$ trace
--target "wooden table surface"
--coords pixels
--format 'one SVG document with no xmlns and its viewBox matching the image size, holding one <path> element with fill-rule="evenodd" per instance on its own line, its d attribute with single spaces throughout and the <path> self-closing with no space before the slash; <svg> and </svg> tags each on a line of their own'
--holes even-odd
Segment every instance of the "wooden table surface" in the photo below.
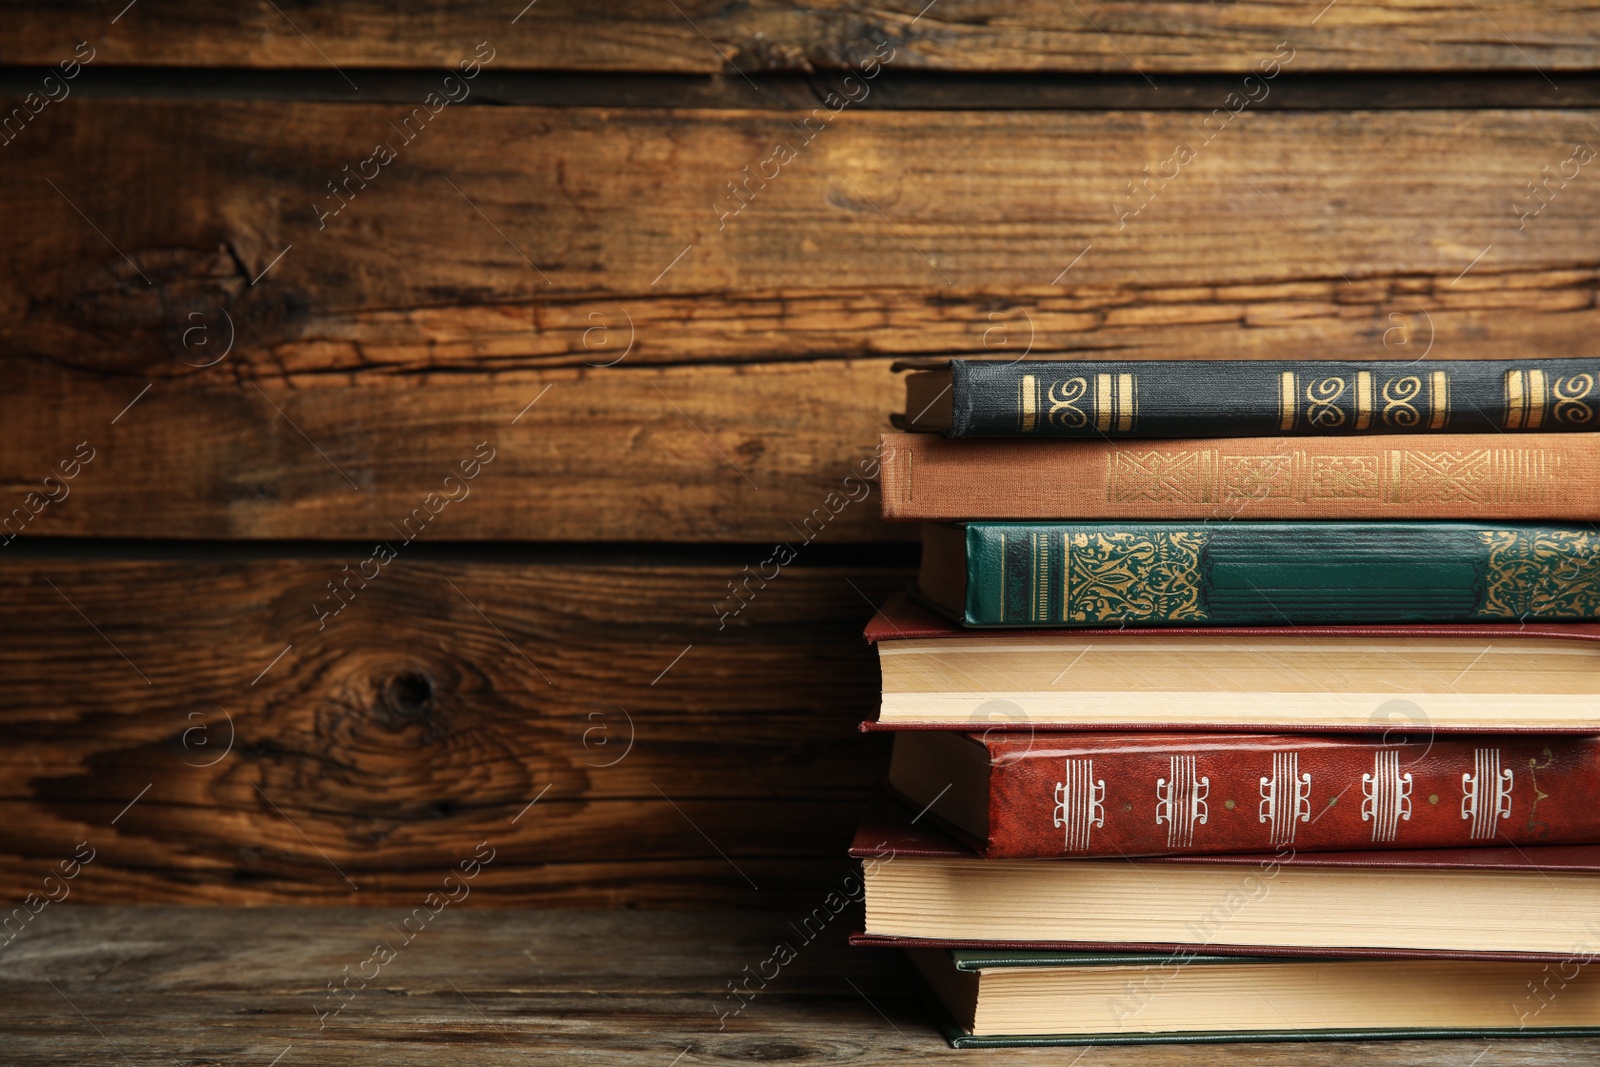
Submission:
<svg viewBox="0 0 1600 1067">
<path fill-rule="evenodd" d="M 60 905 L 47 906 L 0 955 L 0 1062 L 16 1067 L 39 1064 L 209 1065 L 287 1067 L 311 1064 L 451 1064 L 604 1063 L 643 1067 L 781 1060 L 797 1064 L 907 1064 L 938 1056 L 1014 1064 L 1428 1064 L 1450 1067 L 1593 1062 L 1600 1054 L 1600 1038 L 1128 1047 L 952 1052 L 936 1032 L 897 953 L 845 947 L 843 925 L 801 948 L 796 959 L 737 1015 L 719 1016 L 735 1006 L 727 984 L 764 961 L 779 940 L 797 941 L 787 912 L 531 911 L 444 907 L 405 942 L 397 931 L 408 913 L 400 908 L 227 908 Z M 350 974 L 374 975 L 348 982 L 355 990 L 335 1015 L 328 985 Z M 398 947 L 385 963 L 369 963 L 379 940 Z"/>
</svg>

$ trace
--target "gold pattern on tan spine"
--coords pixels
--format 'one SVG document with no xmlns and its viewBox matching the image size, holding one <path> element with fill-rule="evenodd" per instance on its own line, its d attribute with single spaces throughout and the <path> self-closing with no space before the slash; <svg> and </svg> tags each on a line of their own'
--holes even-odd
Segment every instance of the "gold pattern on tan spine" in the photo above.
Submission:
<svg viewBox="0 0 1600 1067">
<path fill-rule="evenodd" d="M 1207 503 L 1214 502 L 1219 452 L 1213 449 L 1147 451 L 1119 450 L 1110 456 L 1107 498 L 1110 503 L 1144 502 Z"/>
<path fill-rule="evenodd" d="M 1442 430 L 1448 422 L 1450 401 L 1449 396 L 1449 376 L 1443 371 L 1434 371 L 1431 375 L 1431 398 L 1432 412 L 1429 426 L 1430 430 Z"/>
<path fill-rule="evenodd" d="M 1195 621 L 1208 617 L 1202 601 L 1201 553 L 1208 536 L 1204 531 L 1071 532 L 1069 553 L 1064 557 L 1065 582 L 1071 594 L 1063 597 L 1064 620 L 1073 622 Z"/>
<path fill-rule="evenodd" d="M 1109 431 L 1112 426 L 1113 410 L 1113 376 L 1109 374 L 1097 374 L 1096 379 L 1096 428 L 1103 432 Z"/>
<path fill-rule="evenodd" d="M 1485 449 L 1462 451 L 1390 450 L 1383 465 L 1382 497 L 1386 502 L 1412 504 L 1467 504 L 1494 505 L 1544 503 L 1559 499 L 1563 489 L 1560 454 L 1541 450 Z"/>
<path fill-rule="evenodd" d="M 1515 370 L 1505 372 L 1504 379 L 1506 403 L 1504 420 L 1506 428 L 1512 430 L 1521 429 L 1525 416 L 1526 403 L 1523 378 L 1523 372 Z"/>
<path fill-rule="evenodd" d="M 1230 455 L 1221 449 L 1142 451 L 1120 450 L 1109 457 L 1106 499 L 1108 505 L 1147 503 L 1238 505 L 1270 498 L 1288 501 L 1339 499 L 1381 501 L 1389 503 L 1510 505 L 1554 502 L 1562 497 L 1562 456 L 1559 452 L 1514 448 L 1447 451 L 1409 449 L 1387 449 L 1338 455 L 1300 448 L 1266 455 Z"/>
<path fill-rule="evenodd" d="M 1135 377 L 1130 373 L 1118 374 L 1118 388 L 1117 429 L 1122 432 L 1129 432 L 1133 428 L 1136 408 Z"/>
<path fill-rule="evenodd" d="M 1571 425 L 1584 425 L 1594 422 L 1595 412 L 1593 404 L 1586 401 L 1596 384 L 1595 375 L 1583 373 L 1565 379 L 1553 378 L 1551 384 L 1552 392 L 1555 403 L 1551 414 L 1553 422 Z"/>
<path fill-rule="evenodd" d="M 1296 375 L 1292 372 L 1283 372 L 1280 377 L 1280 430 L 1286 432 L 1294 428 L 1298 412 L 1298 388 Z"/>
<path fill-rule="evenodd" d="M 1354 455 L 1350 456 L 1319 456 L 1311 463 L 1305 492 L 1302 499 L 1376 499 L 1380 495 L 1379 461 L 1377 455 Z"/>
<path fill-rule="evenodd" d="M 1315 427 L 1332 428 L 1342 426 L 1346 420 L 1346 412 L 1336 404 L 1347 388 L 1347 381 L 1341 377 L 1328 377 L 1306 385 L 1305 395 L 1308 405 L 1305 414 L 1308 425 Z"/>
<path fill-rule="evenodd" d="M 1530 615 L 1545 619 L 1588 619 L 1600 615 L 1600 536 L 1591 531 L 1535 529 L 1480 531 L 1479 536 L 1487 551 L 1483 600 L 1477 613 L 1483 617 L 1524 619 Z"/>
<path fill-rule="evenodd" d="M 1298 458 L 1301 454 L 1297 451 L 1286 454 L 1242 457 L 1225 455 L 1220 459 L 1218 475 L 1218 517 L 1229 515 L 1227 509 L 1276 497 L 1297 496 L 1296 481 L 1300 476 Z"/>
<path fill-rule="evenodd" d="M 1036 380 L 1034 375 L 1024 375 L 1020 377 L 1019 390 L 1019 407 L 1021 414 L 1021 432 L 1030 433 L 1035 430 L 1037 409 L 1036 404 L 1037 399 L 1035 390 Z"/>
<path fill-rule="evenodd" d="M 1356 416 L 1355 429 L 1364 430 L 1370 428 L 1373 408 L 1373 377 L 1370 371 L 1359 371 L 1356 380 Z"/>
<path fill-rule="evenodd" d="M 1411 375 L 1386 381 L 1382 388 L 1381 397 L 1384 402 L 1381 417 L 1384 425 L 1402 429 L 1410 429 L 1419 424 L 1420 415 L 1413 402 L 1419 397 L 1423 387 L 1420 376 Z"/>
</svg>

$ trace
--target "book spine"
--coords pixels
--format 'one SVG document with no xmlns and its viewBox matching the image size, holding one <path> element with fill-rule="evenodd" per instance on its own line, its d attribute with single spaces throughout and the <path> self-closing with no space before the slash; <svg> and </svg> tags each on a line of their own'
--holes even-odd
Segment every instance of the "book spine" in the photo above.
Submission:
<svg viewBox="0 0 1600 1067">
<path fill-rule="evenodd" d="M 990 740 L 989 857 L 1002 858 L 1321 851 L 1600 843 L 1600 738 L 1415 738 L 1395 744 L 1326 738 L 1206 735 L 1156 742 L 1083 734 L 1065 745 L 1038 738 Z"/>
<path fill-rule="evenodd" d="M 1597 429 L 1596 408 L 1600 406 L 1600 359 L 1395 362 L 1363 361 L 1029 361 L 1010 363 L 959 360 L 952 363 L 952 437 L 1059 437 L 1066 438 L 1398 434 L 1585 431 Z"/>
<path fill-rule="evenodd" d="M 966 624 L 975 626 L 1262 625 L 1467 621 L 1579 621 L 1600 618 L 1600 534 L 1593 527 L 1448 523 L 1105 523 L 1071 524 L 973 523 L 966 526 L 967 573 Z"/>
<path fill-rule="evenodd" d="M 882 500 L 884 516 L 893 521 L 933 521 L 1103 518 L 1220 520 L 1245 519 L 1438 519 L 1592 521 L 1600 518 L 1600 434 L 1440 435 L 1421 440 L 1390 437 L 1185 439 L 1165 441 L 952 441 L 935 434 L 886 434 L 883 439 Z"/>
</svg>

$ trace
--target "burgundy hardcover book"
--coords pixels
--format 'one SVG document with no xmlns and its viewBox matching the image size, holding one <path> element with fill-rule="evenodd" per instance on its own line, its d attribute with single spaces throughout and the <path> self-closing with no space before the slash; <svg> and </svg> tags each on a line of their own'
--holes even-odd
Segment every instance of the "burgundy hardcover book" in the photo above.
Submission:
<svg viewBox="0 0 1600 1067">
<path fill-rule="evenodd" d="M 903 595 L 892 599 L 870 622 L 864 635 L 878 650 L 883 690 L 877 722 L 862 725 L 865 730 L 1035 731 L 1040 730 L 1380 734 L 1405 730 L 1412 738 L 1448 734 L 1600 734 L 1600 623 L 1500 624 L 1490 623 L 1248 627 L 993 630 L 960 628 Z"/>
<path fill-rule="evenodd" d="M 870 806 L 849 851 L 864 867 L 865 931 L 851 937 L 852 944 L 872 946 L 1169 952 L 1180 958 L 1203 949 L 1206 954 L 1362 958 L 1594 959 L 1600 949 L 1600 847 L 1554 845 L 1309 853 L 1282 846 L 1267 853 L 1115 859 L 986 860 L 899 802 L 884 798 Z"/>
<path fill-rule="evenodd" d="M 1303 852 L 1600 843 L 1600 737 L 1522 735 L 1420 738 L 1398 743 L 1332 735 L 1017 733 L 965 734 L 916 730 L 897 735 L 889 785 L 909 803 L 951 827 L 989 858 L 1097 857 L 1267 852 L 1284 845 Z"/>
</svg>

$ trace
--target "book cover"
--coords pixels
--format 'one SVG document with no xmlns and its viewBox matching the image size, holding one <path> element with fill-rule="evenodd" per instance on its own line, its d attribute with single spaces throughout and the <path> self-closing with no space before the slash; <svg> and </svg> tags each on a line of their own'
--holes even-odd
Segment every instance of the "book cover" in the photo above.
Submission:
<svg viewBox="0 0 1600 1067">
<path fill-rule="evenodd" d="M 1574 1036 L 1600 1033 L 1586 954 L 1556 966 L 1526 961 L 1462 959 L 1345 959 L 1096 951 L 1092 952 L 912 949 L 908 954 L 926 984 L 929 1004 L 939 1029 L 954 1048 L 1355 1040 L 1516 1036 Z M 1207 1017 L 1207 1029 L 1173 1028 L 1162 1009 L 1176 1002 L 1182 1015 Z M 997 1032 L 996 1010 L 1022 1033 Z M 1562 992 L 1569 993 L 1558 1011 L 1544 1010 Z M 1052 1021 L 1063 1030 L 1075 1023 L 1072 1032 L 1048 1033 Z M 996 978 L 1003 987 L 986 988 Z"/>
<path fill-rule="evenodd" d="M 867 890 L 866 932 L 851 934 L 850 944 L 864 947 L 980 949 L 1003 951 L 1135 952 L 1333 959 L 1462 959 L 1551 961 L 1600 938 L 1598 923 L 1551 918 L 1547 912 L 1600 896 L 1600 846 L 1559 845 L 1307 852 L 1288 846 L 1264 853 L 1105 859 L 989 860 L 899 801 L 882 796 L 868 804 L 849 852 L 862 863 Z M 1071 893 L 1073 885 L 1105 884 L 1108 873 L 1126 887 L 1126 896 L 1096 897 L 1093 907 L 1123 914 L 1131 925 L 1115 938 L 1055 936 L 1040 931 L 1084 926 L 1076 906 L 1062 913 L 1048 885 Z M 1464 934 L 1418 936 L 1413 922 L 1392 912 L 1449 917 L 1452 886 L 1486 879 L 1498 887 L 1487 892 L 1498 908 L 1457 924 Z M 886 875 L 917 902 L 917 919 L 875 928 L 876 895 Z M 1350 917 L 1335 939 L 1315 935 L 1309 901 L 1324 879 Z M 1014 922 L 1001 901 L 1029 900 L 1027 920 Z M 960 894 L 961 933 L 950 925 L 951 893 Z M 1196 875 L 1212 888 L 1192 894 Z M 1405 900 L 1392 896 L 1400 885 L 1412 896 Z M 1158 914 L 1158 908 L 1178 908 L 1179 915 Z M 1580 906 L 1577 915 L 1600 914 Z M 1195 899 L 1175 900 L 1180 891 Z"/>
<path fill-rule="evenodd" d="M 966 566 L 964 609 L 958 621 L 971 626 L 1064 626 L 1206 624 L 1263 625 L 1431 621 L 1590 621 L 1600 617 L 1600 534 L 1592 526 L 1501 523 L 1240 523 L 1089 522 L 1065 524 L 969 523 L 964 526 Z"/>
<path fill-rule="evenodd" d="M 1047 731 L 1378 734 L 1394 741 L 1405 730 L 1434 736 L 1480 734 L 1519 735 L 1600 734 L 1594 694 L 1600 693 L 1600 623 L 1413 623 L 1279 627 L 1203 626 L 998 629 L 961 627 L 901 593 L 876 612 L 863 636 L 877 648 L 883 691 L 877 720 L 861 723 L 862 731 L 1032 732 Z"/>
<path fill-rule="evenodd" d="M 884 517 L 890 521 L 1057 520 L 1087 518 L 1218 520 L 1240 519 L 1442 519 L 1588 521 L 1600 518 L 1600 434 L 1436 434 L 1423 439 L 1386 436 L 1331 438 L 1189 438 L 1158 441 L 952 441 L 935 434 L 885 434 L 882 439 L 881 496 Z"/>
<path fill-rule="evenodd" d="M 1600 399 L 1600 360 L 1390 361 L 989 361 L 957 359 L 951 363 L 951 437 L 1151 438 L 1322 435 L 1554 432 L 1595 430 Z"/>
<path fill-rule="evenodd" d="M 1037 733 L 972 735 L 969 743 L 988 759 L 986 797 L 960 797 L 969 786 L 955 766 L 940 767 L 937 757 L 890 772 L 908 802 L 972 834 L 988 859 L 1268 852 L 1288 846 L 1303 852 L 1600 843 L 1600 738 L 1564 736 L 1417 737 L 1405 740 L 1303 735 Z M 898 737 L 897 745 L 926 746 L 935 736 L 921 734 Z"/>
</svg>

